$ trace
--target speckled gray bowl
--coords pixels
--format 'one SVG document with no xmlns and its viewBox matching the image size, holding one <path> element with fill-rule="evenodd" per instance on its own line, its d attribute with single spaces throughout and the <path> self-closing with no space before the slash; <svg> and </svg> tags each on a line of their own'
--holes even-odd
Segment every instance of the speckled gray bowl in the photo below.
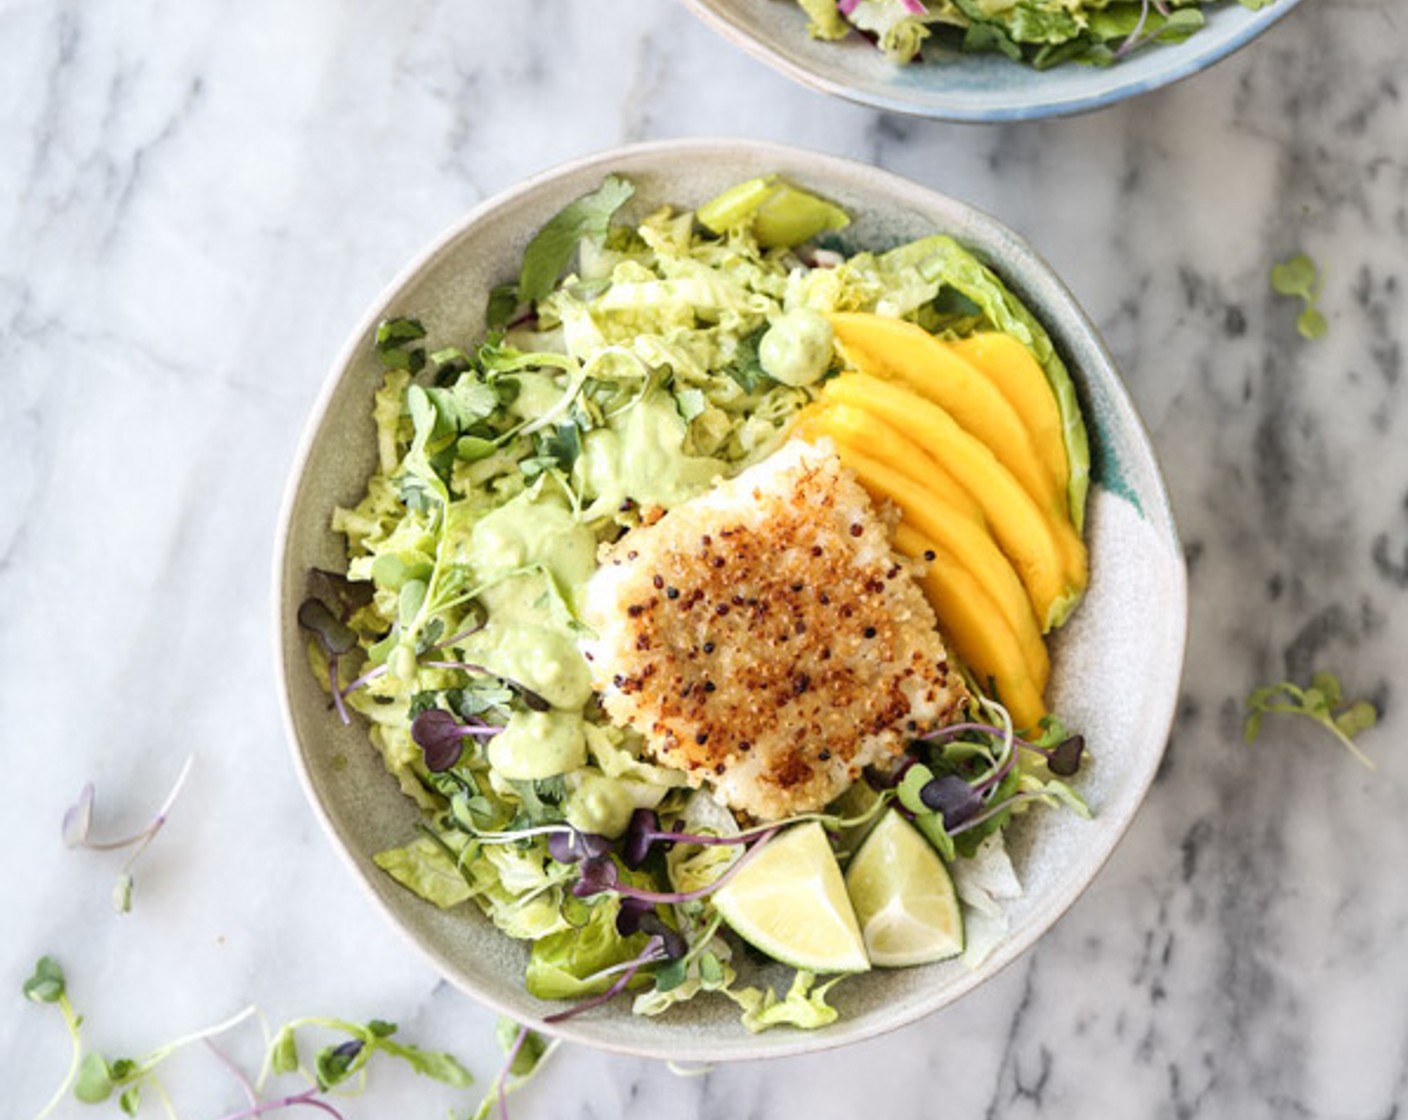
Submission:
<svg viewBox="0 0 1408 1120">
<path fill-rule="evenodd" d="M 727 1000 L 700 998 L 656 1020 L 633 1017 L 625 1000 L 551 1029 L 563 1037 L 602 1048 L 677 1060 L 713 1061 L 793 1054 L 860 1040 L 912 1022 L 973 989 L 1021 954 L 1079 897 L 1129 824 L 1157 768 L 1171 721 L 1180 678 L 1186 627 L 1185 572 L 1174 525 L 1153 452 L 1118 375 L 1090 323 L 1047 265 L 1007 228 L 962 203 L 865 165 L 784 147 L 734 141 L 679 141 L 622 148 L 546 173 L 476 208 L 396 278 L 352 333 L 315 406 L 290 480 L 276 552 L 275 646 L 296 767 L 318 816 L 362 884 L 386 915 L 445 976 L 479 1000 L 534 1026 L 549 1010 L 521 987 L 527 946 L 503 937 L 470 904 L 445 913 L 413 896 L 377 870 L 370 856 L 413 836 L 418 813 L 383 768 L 360 723 L 341 727 L 309 670 L 295 619 L 309 567 L 344 565 L 341 541 L 327 527 L 333 506 L 356 501 L 375 459 L 370 397 L 381 376 L 370 342 L 376 322 L 387 315 L 416 314 L 431 328 L 434 344 L 476 338 L 489 288 L 513 276 L 528 236 L 565 203 L 595 187 L 608 171 L 628 176 L 636 185 L 635 216 L 667 202 L 688 207 L 745 178 L 775 171 L 842 204 L 856 219 L 846 235 L 853 247 L 882 247 L 939 230 L 954 235 L 990 263 L 1045 323 L 1076 377 L 1090 428 L 1095 467 L 1089 521 L 1092 578 L 1088 597 L 1053 646 L 1052 704 L 1087 736 L 1095 756 L 1078 781 L 1096 814 L 1090 822 L 1056 811 L 1028 814 L 1012 831 L 1012 851 L 1026 895 L 1010 907 L 1011 935 L 977 972 L 951 962 L 910 970 L 879 971 L 846 981 L 833 994 L 840 1021 L 816 1033 L 779 1029 L 750 1037 Z"/>
<path fill-rule="evenodd" d="M 1109 68 L 1069 64 L 1039 71 L 996 54 L 965 54 L 949 49 L 929 49 L 922 64 L 895 65 L 856 33 L 840 43 L 815 40 L 807 35 L 807 17 L 794 0 L 684 0 L 686 6 L 731 42 L 778 71 L 806 86 L 880 109 L 943 120 L 995 122 L 1071 114 L 1097 109 L 1187 78 L 1240 49 L 1290 12 L 1300 0 L 1280 0 L 1256 12 L 1230 0 L 1208 7 L 1206 26 L 1183 42 L 1136 51 Z"/>
</svg>

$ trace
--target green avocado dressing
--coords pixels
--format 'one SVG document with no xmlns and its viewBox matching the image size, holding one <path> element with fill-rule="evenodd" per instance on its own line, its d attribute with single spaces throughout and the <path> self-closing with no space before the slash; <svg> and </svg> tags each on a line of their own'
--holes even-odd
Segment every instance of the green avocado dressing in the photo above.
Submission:
<svg viewBox="0 0 1408 1120">
<path fill-rule="evenodd" d="M 576 770 L 587 762 L 587 753 L 583 719 L 580 714 L 562 711 L 514 712 L 503 731 L 489 741 L 488 750 L 489 763 L 503 777 L 515 780 L 539 780 Z"/>
<path fill-rule="evenodd" d="M 585 515 L 589 518 L 604 515 L 619 509 L 628 497 L 641 506 L 673 507 L 708 489 L 715 479 L 727 473 L 727 464 L 714 458 L 690 456 L 682 451 L 688 429 L 669 394 L 655 389 L 611 420 L 610 425 L 587 433 L 572 475 L 581 487 L 596 499 Z"/>
<path fill-rule="evenodd" d="M 474 568 L 488 620 L 485 628 L 462 642 L 467 658 L 538 693 L 556 709 L 578 712 L 591 696 L 589 669 L 577 646 L 571 618 L 580 605 L 586 582 L 594 569 L 596 541 L 591 531 L 578 522 L 560 499 L 528 491 L 477 520 L 469 531 L 466 546 Z"/>
</svg>

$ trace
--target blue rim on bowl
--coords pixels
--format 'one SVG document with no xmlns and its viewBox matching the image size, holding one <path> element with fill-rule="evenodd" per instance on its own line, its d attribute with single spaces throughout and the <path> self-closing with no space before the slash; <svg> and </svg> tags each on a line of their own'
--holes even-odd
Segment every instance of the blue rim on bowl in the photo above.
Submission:
<svg viewBox="0 0 1408 1120">
<path fill-rule="evenodd" d="M 729 140 L 689 140 L 631 146 L 596 155 L 547 172 L 476 207 L 407 267 L 372 305 L 335 362 L 311 414 L 285 495 L 274 560 L 274 642 L 283 711 L 297 773 L 321 824 L 378 906 L 435 968 L 476 999 L 536 1028 L 553 1008 L 529 996 L 521 984 L 527 949 L 499 933 L 471 904 L 442 912 L 401 888 L 372 864 L 371 855 L 413 836 L 418 814 L 385 770 L 362 725 L 341 726 L 311 672 L 295 619 L 309 568 L 337 566 L 343 553 L 327 522 L 333 505 L 355 500 L 376 457 L 369 408 L 381 372 L 369 342 L 380 318 L 418 312 L 434 330 L 463 340 L 480 332 L 487 290 L 513 272 L 528 235 L 567 202 L 596 187 L 608 171 L 626 176 L 638 186 L 632 213 L 639 217 L 665 202 L 693 206 L 735 182 L 772 171 L 835 200 L 852 213 L 855 246 L 892 244 L 931 232 L 949 232 L 984 258 L 1044 322 L 1075 376 L 1090 430 L 1095 468 L 1088 529 L 1093 573 L 1088 597 L 1053 646 L 1052 704 L 1086 733 L 1096 757 L 1080 784 L 1097 811 L 1091 822 L 1066 814 L 1030 815 L 1013 832 L 1013 853 L 1027 893 L 1011 905 L 1011 935 L 973 972 L 954 961 L 912 969 L 873 972 L 842 984 L 834 994 L 842 1019 L 818 1032 L 776 1030 L 750 1037 L 727 1001 L 690 1001 L 656 1021 L 630 1015 L 629 1005 L 608 1007 L 549 1028 L 550 1033 L 604 1049 L 686 1061 L 719 1061 L 798 1054 L 865 1039 L 913 1022 L 960 997 L 1018 957 L 1076 901 L 1126 830 L 1155 775 L 1175 710 L 1186 634 L 1186 576 L 1170 505 L 1146 433 L 1095 329 L 1048 266 L 1012 231 L 970 206 L 864 164 L 777 145 Z"/>
<path fill-rule="evenodd" d="M 683 0 L 686 6 L 721 35 L 777 71 L 810 88 L 882 110 L 948 121 L 995 123 L 1076 114 L 1096 110 L 1190 77 L 1236 52 L 1291 12 L 1301 0 L 1279 0 L 1256 12 L 1229 0 L 1208 14 L 1208 25 L 1182 43 L 1152 46 L 1104 69 L 1070 64 L 1040 72 L 999 55 L 955 55 L 942 61 L 897 66 L 855 34 L 842 42 L 822 42 L 808 38 L 805 15 L 793 0 Z"/>
</svg>

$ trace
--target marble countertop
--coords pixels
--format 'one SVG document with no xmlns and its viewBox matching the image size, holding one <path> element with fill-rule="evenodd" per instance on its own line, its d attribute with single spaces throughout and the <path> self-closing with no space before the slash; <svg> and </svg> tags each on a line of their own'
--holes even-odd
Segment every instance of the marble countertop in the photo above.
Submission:
<svg viewBox="0 0 1408 1120">
<path fill-rule="evenodd" d="M 1242 54 L 1181 86 L 1082 119 L 997 127 L 948 126 L 878 114 L 793 87 L 661 0 L 499 4 L 401 0 L 210 3 L 15 0 L 0 6 L 6 65 L 0 72 L 0 603 L 0 820 L 4 821 L 0 908 L 0 1113 L 32 1116 L 59 1081 L 67 1053 L 58 1014 L 19 999 L 19 985 L 40 952 L 62 959 L 91 1045 L 105 1052 L 139 1051 L 256 1002 L 273 1021 L 309 1013 L 396 1020 L 407 1037 L 458 1052 L 485 1083 L 499 1064 L 491 1015 L 443 984 L 375 913 L 318 829 L 294 777 L 277 712 L 267 605 L 275 511 L 304 416 L 346 331 L 396 268 L 466 208 L 540 168 L 626 140 L 739 132 L 867 159 L 984 207 L 1019 229 L 1054 263 L 1104 332 L 1160 450 L 1188 551 L 1193 608 L 1185 693 L 1164 768 L 1129 836 L 1084 898 L 1027 956 L 977 993 L 900 1033 L 835 1053 L 680 1078 L 661 1066 L 567 1047 L 513 1105 L 515 1120 L 555 1117 L 1104 1117 L 1391 1120 L 1408 1104 L 1408 892 L 1407 716 L 1399 700 L 1408 640 L 1408 380 L 1403 376 L 1408 245 L 1408 21 L 1396 0 L 1311 0 Z M 1384 723 L 1362 741 L 1381 766 L 1370 774 L 1310 725 L 1276 722 L 1253 749 L 1239 741 L 1239 703 L 1251 686 L 1325 666 L 1384 707 Z M 107 900 L 121 858 L 64 849 L 58 823 L 87 778 L 98 788 L 96 832 L 139 826 L 192 752 L 191 783 L 139 869 L 134 912 L 119 918 Z M 381 1069 L 349 1117 L 465 1114 L 477 1097 Z M 1295 304 L 1268 291 L 1267 267 L 1302 247 L 1324 266 L 1328 337 L 1308 344 L 1295 333 Z M 168 1086 L 185 1117 L 219 1116 L 240 1106 L 238 1088 L 199 1050 L 174 1061 Z M 253 1029 L 230 1044 L 248 1062 L 259 1049 Z"/>
</svg>

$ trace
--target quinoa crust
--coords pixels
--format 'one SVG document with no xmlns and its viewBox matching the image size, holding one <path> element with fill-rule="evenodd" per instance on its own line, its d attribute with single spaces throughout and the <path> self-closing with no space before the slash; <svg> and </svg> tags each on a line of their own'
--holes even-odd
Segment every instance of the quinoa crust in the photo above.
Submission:
<svg viewBox="0 0 1408 1120">
<path fill-rule="evenodd" d="M 774 457 L 648 526 L 631 531 L 607 553 L 591 604 L 612 614 L 589 619 L 602 635 L 587 651 L 608 714 L 642 732 L 657 760 L 685 771 L 693 785 L 711 783 L 722 800 L 760 819 L 771 819 L 824 806 L 859 776 L 862 766 L 898 755 L 907 738 L 950 721 L 966 693 L 950 667 L 931 609 L 904 562 L 890 550 L 887 525 L 874 513 L 867 496 L 830 450 L 794 443 Z"/>
</svg>

